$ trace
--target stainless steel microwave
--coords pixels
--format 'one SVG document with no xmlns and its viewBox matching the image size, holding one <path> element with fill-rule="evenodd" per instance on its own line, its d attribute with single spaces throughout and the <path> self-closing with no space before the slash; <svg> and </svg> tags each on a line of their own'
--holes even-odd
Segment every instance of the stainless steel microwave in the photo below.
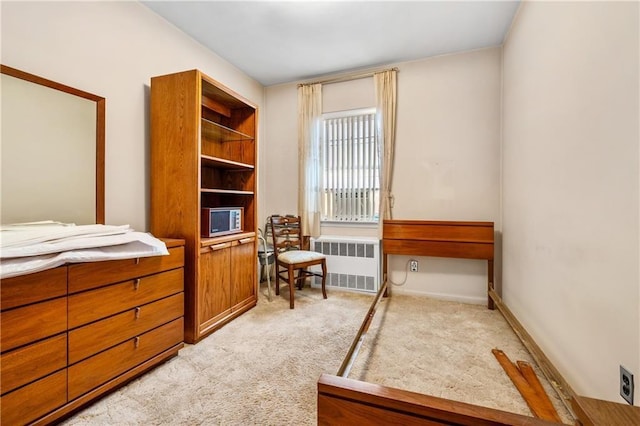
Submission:
<svg viewBox="0 0 640 426">
<path fill-rule="evenodd" d="M 242 232 L 243 226 L 243 217 L 244 209 L 241 207 L 225 207 L 221 208 L 201 208 L 201 236 L 209 238 L 212 237 L 237 233 Z"/>
</svg>

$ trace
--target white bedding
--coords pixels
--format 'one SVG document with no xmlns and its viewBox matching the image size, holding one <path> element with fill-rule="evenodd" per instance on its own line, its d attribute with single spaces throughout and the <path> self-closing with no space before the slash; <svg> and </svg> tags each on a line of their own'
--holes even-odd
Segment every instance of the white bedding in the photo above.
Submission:
<svg viewBox="0 0 640 426">
<path fill-rule="evenodd" d="M 164 242 L 147 233 L 137 232 L 127 225 L 118 226 L 106 225 L 77 225 L 48 221 L 35 223 L 1 226 L 0 231 L 0 278 L 3 279 L 49 269 L 68 263 L 74 263 L 146 257 L 169 254 Z"/>
</svg>

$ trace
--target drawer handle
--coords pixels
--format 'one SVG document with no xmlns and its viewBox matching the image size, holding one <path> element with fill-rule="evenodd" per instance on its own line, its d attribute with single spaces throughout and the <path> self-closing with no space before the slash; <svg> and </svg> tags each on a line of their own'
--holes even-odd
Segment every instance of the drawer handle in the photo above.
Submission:
<svg viewBox="0 0 640 426">
<path fill-rule="evenodd" d="M 227 246 L 227 243 L 219 243 L 221 244 L 217 244 L 210 246 L 210 248 L 212 251 L 218 249 L 223 248 Z"/>
<path fill-rule="evenodd" d="M 139 346 L 140 339 L 139 337 L 135 337 L 134 340 L 134 348 L 138 348 Z"/>
<path fill-rule="evenodd" d="M 240 242 L 238 243 L 243 244 L 253 241 L 253 238 L 245 238 L 238 241 Z"/>
<path fill-rule="evenodd" d="M 135 310 L 135 319 L 139 319 L 140 317 L 141 308 L 140 307 L 136 307 Z"/>
<path fill-rule="evenodd" d="M 135 260 L 135 264 L 138 265 L 140 261 L 140 258 L 136 258 Z"/>
<path fill-rule="evenodd" d="M 134 281 L 134 290 L 136 290 L 136 292 L 139 288 L 140 283 L 141 279 L 139 278 L 135 280 Z"/>
</svg>

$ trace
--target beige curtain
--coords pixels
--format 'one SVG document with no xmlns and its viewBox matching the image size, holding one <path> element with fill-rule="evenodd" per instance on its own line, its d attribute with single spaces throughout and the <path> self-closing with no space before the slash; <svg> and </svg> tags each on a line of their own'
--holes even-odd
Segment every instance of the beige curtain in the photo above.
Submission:
<svg viewBox="0 0 640 426">
<path fill-rule="evenodd" d="M 309 85 L 299 85 L 298 90 L 298 121 L 299 165 L 298 172 L 299 176 L 298 209 L 302 221 L 301 225 L 303 236 L 320 237 L 320 142 L 319 144 L 322 109 L 322 84 L 311 84 Z"/>
<path fill-rule="evenodd" d="M 391 219 L 393 205 L 392 182 L 394 158 L 394 153 L 396 126 L 396 102 L 397 70 L 389 70 L 374 74 L 374 80 L 379 133 L 382 144 L 382 152 L 380 192 L 380 235 L 382 235 L 382 229 L 383 219 Z"/>
</svg>

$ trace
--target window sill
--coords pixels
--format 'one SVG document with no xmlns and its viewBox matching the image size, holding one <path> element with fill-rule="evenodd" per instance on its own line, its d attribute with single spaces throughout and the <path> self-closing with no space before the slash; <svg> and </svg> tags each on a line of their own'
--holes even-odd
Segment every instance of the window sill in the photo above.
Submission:
<svg viewBox="0 0 640 426">
<path fill-rule="evenodd" d="M 379 222 L 357 222 L 335 221 L 321 221 L 321 227 L 325 226 L 330 227 L 340 227 L 351 228 L 355 227 L 360 228 L 366 228 L 377 229 L 379 226 Z"/>
</svg>

